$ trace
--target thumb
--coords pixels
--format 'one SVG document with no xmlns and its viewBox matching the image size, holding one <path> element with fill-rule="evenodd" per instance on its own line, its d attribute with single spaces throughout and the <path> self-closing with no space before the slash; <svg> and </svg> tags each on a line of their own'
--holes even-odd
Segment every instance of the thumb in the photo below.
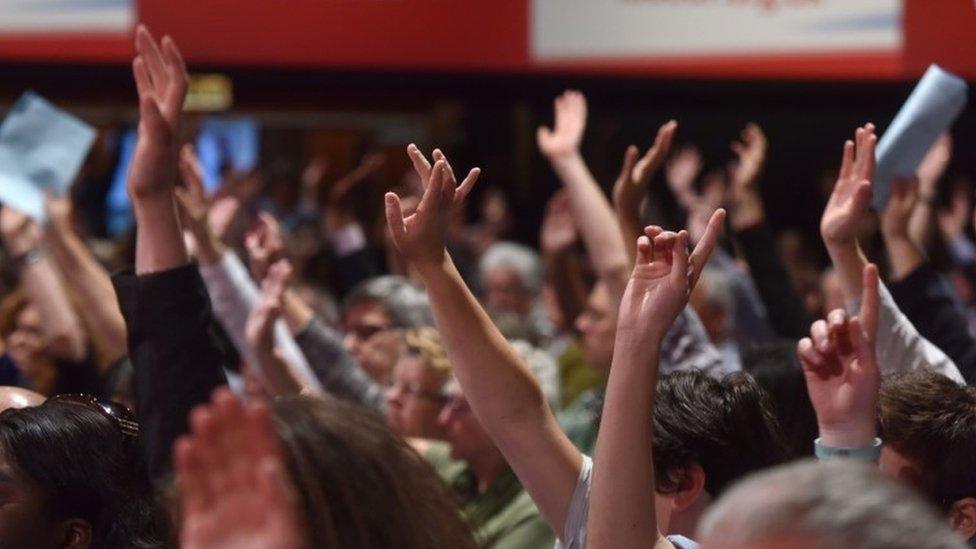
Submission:
<svg viewBox="0 0 976 549">
<path fill-rule="evenodd" d="M 618 181 L 622 181 L 627 182 L 631 181 L 633 170 L 637 160 L 638 152 L 637 146 L 629 145 L 625 151 L 620 173 L 618 176 Z"/>
<path fill-rule="evenodd" d="M 399 249 L 406 235 L 405 223 L 401 204 L 398 195 L 389 191 L 385 196 L 385 212 L 387 223 L 395 243 Z"/>
</svg>

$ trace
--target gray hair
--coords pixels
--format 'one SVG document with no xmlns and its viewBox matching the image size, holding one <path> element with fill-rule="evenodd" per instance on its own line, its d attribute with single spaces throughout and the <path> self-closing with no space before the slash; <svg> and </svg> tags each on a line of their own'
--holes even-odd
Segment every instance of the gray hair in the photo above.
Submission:
<svg viewBox="0 0 976 549">
<path fill-rule="evenodd" d="M 426 292 L 416 287 L 406 278 L 394 275 L 387 275 L 370 279 L 361 283 L 351 290 L 344 302 L 344 311 L 354 305 L 369 302 L 378 302 L 384 306 L 390 318 L 393 328 L 414 328 L 433 325 L 433 319 Z"/>
<path fill-rule="evenodd" d="M 530 293 L 535 294 L 541 291 L 543 271 L 541 259 L 537 253 L 529 247 L 509 241 L 502 241 L 491 245 L 484 253 L 479 263 L 479 273 L 482 280 L 486 278 L 488 273 L 497 268 L 511 268 L 517 272 L 524 286 Z"/>
<path fill-rule="evenodd" d="M 806 460 L 776 467 L 748 477 L 731 488 L 706 513 L 699 525 L 699 535 L 704 547 L 748 547 L 765 540 L 787 540 L 799 542 L 812 549 L 825 549 L 841 547 L 859 549 L 964 549 L 966 545 L 941 516 L 908 487 L 882 475 L 876 466 L 845 459 L 821 461 Z"/>
</svg>

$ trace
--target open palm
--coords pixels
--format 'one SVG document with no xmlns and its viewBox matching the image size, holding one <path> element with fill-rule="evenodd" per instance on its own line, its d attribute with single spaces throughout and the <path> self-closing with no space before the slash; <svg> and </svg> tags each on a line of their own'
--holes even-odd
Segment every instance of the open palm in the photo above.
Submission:
<svg viewBox="0 0 976 549">
<path fill-rule="evenodd" d="M 873 125 L 869 123 L 856 130 L 854 143 L 849 140 L 845 142 L 841 167 L 838 178 L 821 220 L 821 234 L 826 242 L 847 243 L 854 240 L 858 223 L 869 205 L 871 196 L 871 186 L 875 169 L 875 145 L 877 140 Z"/>
<path fill-rule="evenodd" d="M 541 153 L 550 158 L 572 154 L 578 151 L 580 146 L 585 129 L 587 116 L 587 108 L 585 96 L 580 91 L 568 90 L 554 100 L 554 108 L 555 120 L 553 129 L 543 126 L 539 127 L 537 133 L 537 142 Z"/>
</svg>

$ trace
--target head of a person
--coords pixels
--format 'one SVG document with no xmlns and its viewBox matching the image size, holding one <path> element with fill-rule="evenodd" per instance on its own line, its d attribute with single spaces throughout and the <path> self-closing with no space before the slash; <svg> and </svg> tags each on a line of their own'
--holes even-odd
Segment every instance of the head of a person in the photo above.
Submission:
<svg viewBox="0 0 976 549">
<path fill-rule="evenodd" d="M 462 520 L 451 495 L 428 464 L 399 436 L 390 431 L 379 416 L 358 406 L 332 398 L 284 397 L 276 400 L 272 405 L 277 431 L 283 443 L 289 473 L 299 493 L 309 538 L 321 547 L 381 547 L 424 548 L 437 546 L 471 548 L 474 544 L 470 528 Z"/>
<path fill-rule="evenodd" d="M 451 365 L 437 331 L 429 326 L 407 330 L 404 335 L 406 351 L 397 362 L 393 374 L 393 383 L 386 393 L 387 409 L 387 422 L 391 429 L 405 437 L 444 439 L 437 417 L 448 400 L 443 388 L 451 378 Z"/>
<path fill-rule="evenodd" d="M 479 265 L 479 274 L 484 293 L 484 300 L 488 310 L 501 311 L 509 311 L 522 316 L 529 314 L 538 299 L 542 285 L 542 265 L 538 254 L 533 250 L 523 245 L 511 242 L 499 242 L 490 246 L 482 256 Z"/>
<path fill-rule="evenodd" d="M 817 462 L 811 459 L 783 465 L 752 475 L 733 486 L 710 508 L 701 522 L 697 537 L 703 549 L 816 549 L 853 548 L 876 549 L 963 549 L 965 545 L 929 505 L 908 488 L 884 476 L 872 465 L 844 459 Z"/>
<path fill-rule="evenodd" d="M 156 503 L 135 436 L 114 417 L 122 416 L 121 407 L 114 406 L 117 416 L 96 409 L 97 403 L 59 400 L 55 398 L 38 406 L 23 408 L 10 408 L 0 413 L 0 493 L 4 502 L 0 507 L 0 545 L 6 548 L 86 548 L 163 547 L 167 544 L 169 519 L 163 508 Z"/>
<path fill-rule="evenodd" d="M 803 371 L 796 354 L 796 342 L 784 340 L 743 348 L 742 353 L 742 366 L 768 394 L 774 411 L 786 438 L 788 449 L 788 458 L 812 457 L 814 448 L 813 441 L 818 437 L 818 429 L 815 412 L 811 404 Z"/>
<path fill-rule="evenodd" d="M 900 479 L 915 487 L 948 516 L 951 527 L 966 540 L 976 537 L 976 388 L 958 385 L 948 378 L 934 372 L 912 372 L 890 376 L 883 381 L 879 397 L 880 436 L 884 442 L 880 462 L 882 472 Z"/>
<path fill-rule="evenodd" d="M 612 359 L 616 325 L 615 307 L 612 301 L 611 293 L 605 284 L 598 281 L 594 286 L 588 297 L 585 308 L 576 319 L 575 326 L 580 335 L 584 359 L 589 366 L 601 372 L 608 373 Z"/>
<path fill-rule="evenodd" d="M 478 420 L 460 386 L 456 379 L 452 379 L 445 387 L 445 392 L 448 398 L 438 417 L 438 422 L 446 441 L 451 445 L 451 458 L 464 461 L 476 468 L 489 468 L 493 465 L 503 466 L 505 460 L 491 438 Z"/>
<path fill-rule="evenodd" d="M 730 336 L 735 313 L 731 283 L 728 277 L 718 269 L 706 267 L 702 272 L 700 279 L 690 297 L 690 304 L 698 315 L 711 341 L 715 344 L 724 343 Z"/>
<path fill-rule="evenodd" d="M 44 403 L 46 397 L 36 392 L 24 388 L 13 386 L 0 386 L 0 412 L 9 409 L 19 409 L 29 407 L 38 406 Z"/>
<path fill-rule="evenodd" d="M 733 482 L 754 471 L 780 463 L 784 460 L 786 448 L 781 429 L 772 411 L 766 394 L 747 373 L 733 374 L 719 380 L 697 371 L 672 373 L 661 377 L 657 389 L 653 421 L 653 457 L 655 477 L 657 522 L 663 532 L 692 532 L 704 509 Z"/>
<path fill-rule="evenodd" d="M 341 323 L 345 334 L 344 346 L 375 379 L 387 379 L 396 360 L 377 361 L 371 359 L 371 348 L 381 340 L 388 338 L 390 330 L 433 325 L 433 321 L 426 294 L 404 277 L 389 275 L 367 280 L 353 289 L 344 301 Z M 386 370 L 374 372 L 369 369 Z"/>
<path fill-rule="evenodd" d="M 22 290 L 18 290 L 6 296 L 0 304 L 0 336 L 3 340 L 7 352 L 16 365 L 28 376 L 34 373 L 31 369 L 40 367 L 49 361 L 40 312 L 30 301 L 26 293 Z"/>
</svg>

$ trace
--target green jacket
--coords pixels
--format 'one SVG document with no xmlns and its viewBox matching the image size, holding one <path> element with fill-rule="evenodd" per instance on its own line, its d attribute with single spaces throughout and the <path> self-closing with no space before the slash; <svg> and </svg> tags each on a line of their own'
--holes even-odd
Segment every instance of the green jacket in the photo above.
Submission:
<svg viewBox="0 0 976 549">
<path fill-rule="evenodd" d="M 460 498 L 464 515 L 476 528 L 475 537 L 481 547 L 496 549 L 550 549 L 554 546 L 555 536 L 514 473 L 509 469 L 495 480 L 484 493 L 477 493 L 477 482 L 472 471 L 462 462 L 451 459 L 449 445 L 442 443 L 432 443 L 424 455 L 441 477 Z"/>
</svg>

